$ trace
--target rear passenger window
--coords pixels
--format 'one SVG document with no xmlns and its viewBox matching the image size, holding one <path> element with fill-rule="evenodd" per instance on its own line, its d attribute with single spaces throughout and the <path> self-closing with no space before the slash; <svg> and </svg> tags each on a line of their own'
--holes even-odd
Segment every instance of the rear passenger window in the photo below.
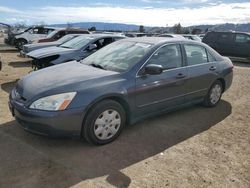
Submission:
<svg viewBox="0 0 250 188">
<path fill-rule="evenodd" d="M 177 68 L 182 66 L 182 59 L 180 45 L 179 45 L 173 44 L 175 45 L 167 45 L 163 47 L 156 51 L 148 62 L 148 64 L 155 64 L 160 65 L 164 68 L 162 69 L 170 69 Z"/>
<path fill-rule="evenodd" d="M 250 36 L 243 34 L 236 34 L 235 41 L 237 43 L 246 43 L 250 41 Z"/>
<path fill-rule="evenodd" d="M 207 53 L 205 48 L 201 46 L 197 45 L 189 44 L 185 44 L 184 47 L 186 52 L 187 60 L 188 65 L 196 65 L 204 63 L 207 63 L 208 61 Z"/>
</svg>

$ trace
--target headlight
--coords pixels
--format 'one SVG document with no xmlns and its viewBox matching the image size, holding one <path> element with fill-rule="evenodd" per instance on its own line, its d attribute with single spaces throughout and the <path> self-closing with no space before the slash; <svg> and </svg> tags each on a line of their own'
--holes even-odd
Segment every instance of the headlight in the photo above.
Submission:
<svg viewBox="0 0 250 188">
<path fill-rule="evenodd" d="M 64 93 L 50 96 L 42 98 L 39 99 L 34 102 L 30 105 L 30 108 L 33 109 L 45 110 L 52 111 L 65 110 L 67 107 L 71 102 L 72 101 L 76 94 L 76 92 L 70 92 L 68 93 Z"/>
</svg>

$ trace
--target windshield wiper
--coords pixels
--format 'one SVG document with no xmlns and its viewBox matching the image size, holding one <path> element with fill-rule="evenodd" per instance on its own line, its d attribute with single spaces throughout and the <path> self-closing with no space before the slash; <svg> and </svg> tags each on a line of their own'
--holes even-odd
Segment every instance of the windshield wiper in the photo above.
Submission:
<svg viewBox="0 0 250 188">
<path fill-rule="evenodd" d="M 98 64 L 92 63 L 90 64 L 88 64 L 96 68 L 101 68 L 99 69 L 107 70 L 102 66 Z"/>
</svg>

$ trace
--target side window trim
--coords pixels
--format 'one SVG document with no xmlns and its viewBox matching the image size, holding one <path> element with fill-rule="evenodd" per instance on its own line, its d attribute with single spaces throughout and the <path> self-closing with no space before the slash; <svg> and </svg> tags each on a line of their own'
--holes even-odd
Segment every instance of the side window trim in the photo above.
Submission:
<svg viewBox="0 0 250 188">
<path fill-rule="evenodd" d="M 184 62 L 184 57 L 182 49 L 182 44 L 180 43 L 166 43 L 168 44 L 164 44 L 160 46 L 153 52 L 152 53 L 142 65 L 138 70 L 136 74 L 136 77 L 141 77 L 141 75 L 139 74 L 144 67 L 148 64 L 148 62 L 151 58 L 157 51 L 163 47 L 167 46 L 168 45 L 179 45 L 181 50 L 180 49 L 182 62 L 181 64 L 183 65 L 180 67 L 179 67 L 171 69 L 167 69 L 162 72 L 170 71 L 183 68 L 185 67 Z"/>
<path fill-rule="evenodd" d="M 171 70 L 183 67 L 183 57 L 181 47 L 182 46 L 178 43 L 170 43 L 172 44 L 167 44 L 162 46 L 156 50 L 154 52 L 151 57 L 146 61 L 149 61 L 157 52 L 158 54 L 159 50 L 167 46 L 175 45 L 179 47 L 180 51 L 181 59 L 181 66 L 179 67 L 177 67 L 169 69 L 163 69 L 163 72 L 169 70 Z M 148 62 L 147 63 L 148 65 Z"/>
<path fill-rule="evenodd" d="M 209 62 L 208 55 L 208 51 L 204 46 L 197 44 L 196 44 L 185 42 L 186 43 L 182 43 L 184 52 L 185 60 L 185 66 L 188 67 L 197 66 L 207 64 L 212 62 Z M 189 65 L 186 51 L 185 46 L 186 45 L 192 45 L 200 47 L 204 49 L 206 53 L 207 59 L 206 57 L 207 61 L 206 63 L 201 63 L 193 65 Z"/>
</svg>

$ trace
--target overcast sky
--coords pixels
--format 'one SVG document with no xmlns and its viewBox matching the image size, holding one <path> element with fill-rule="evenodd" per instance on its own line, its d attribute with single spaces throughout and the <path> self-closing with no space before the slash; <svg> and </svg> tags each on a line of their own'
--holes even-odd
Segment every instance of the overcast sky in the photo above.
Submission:
<svg viewBox="0 0 250 188">
<path fill-rule="evenodd" d="M 166 0 L 94 0 L 16 0 L 0 0 L 0 22 L 12 23 L 23 22 L 27 24 L 35 24 L 40 22 L 44 22 L 47 24 L 72 22 L 104 22 L 121 23 L 136 24 L 148 26 L 172 26 L 177 23 L 180 23 L 184 26 L 203 24 L 237 23 L 250 23 L 250 0 L 177 0 L 174 1 Z"/>
</svg>

